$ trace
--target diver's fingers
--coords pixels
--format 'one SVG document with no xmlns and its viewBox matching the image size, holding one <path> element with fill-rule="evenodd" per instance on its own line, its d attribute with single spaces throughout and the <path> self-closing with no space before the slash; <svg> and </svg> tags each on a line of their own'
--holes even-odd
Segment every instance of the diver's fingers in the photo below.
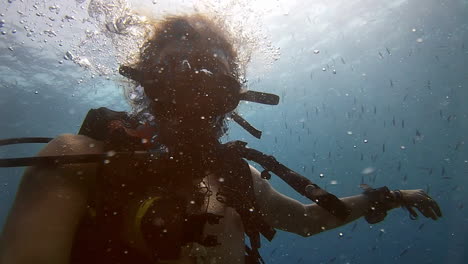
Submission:
<svg viewBox="0 0 468 264">
<path fill-rule="evenodd" d="M 430 207 L 429 207 L 424 203 L 416 205 L 415 205 L 421 213 L 422 214 L 427 218 L 431 218 L 435 217 L 435 215 L 432 211 Z"/>
<path fill-rule="evenodd" d="M 432 209 L 436 214 L 438 217 L 442 217 L 442 213 L 440 208 L 436 201 L 435 201 L 431 199 L 430 205 Z"/>
<path fill-rule="evenodd" d="M 430 218 L 436 220 L 437 218 L 442 216 L 442 214 L 440 208 L 435 200 L 433 200 L 430 196 L 425 193 L 423 194 L 425 201 L 424 205 L 428 207 L 427 209 L 431 211 L 431 215 L 432 214 L 435 216 Z"/>
<path fill-rule="evenodd" d="M 410 215 L 410 217 L 413 221 L 414 220 L 418 218 L 418 216 L 415 210 L 408 205 L 407 207 L 406 205 L 406 209 L 409 211 Z"/>
<path fill-rule="evenodd" d="M 429 207 L 425 207 L 425 211 L 427 211 L 430 218 L 434 220 L 437 220 L 438 218 L 435 212 L 434 211 L 433 209 L 432 211 L 432 207 L 428 206 Z"/>
<path fill-rule="evenodd" d="M 431 218 L 434 220 L 435 220 L 439 219 L 440 215 L 438 214 L 437 209 L 433 207 L 432 202 L 429 206 L 429 210 L 430 210 L 433 217 Z"/>
<path fill-rule="evenodd" d="M 430 218 L 434 220 L 437 220 L 439 215 L 440 215 L 440 208 L 438 208 L 438 206 L 435 202 L 435 201 L 428 197 L 427 197 L 425 201 L 422 201 L 416 205 L 415 203 L 415 206 L 417 206 L 419 210 L 425 217 Z"/>
</svg>

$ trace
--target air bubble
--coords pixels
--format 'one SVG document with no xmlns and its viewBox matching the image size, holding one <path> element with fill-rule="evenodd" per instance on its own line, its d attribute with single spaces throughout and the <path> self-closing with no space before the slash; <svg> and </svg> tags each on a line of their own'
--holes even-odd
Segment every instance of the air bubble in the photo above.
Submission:
<svg viewBox="0 0 468 264">
<path fill-rule="evenodd" d="M 344 236 L 345 235 L 341 232 L 340 231 L 339 236 L 340 238 Z"/>
<path fill-rule="evenodd" d="M 64 56 L 64 59 L 69 60 L 73 60 L 75 56 L 69 51 L 67 51 Z"/>
<path fill-rule="evenodd" d="M 353 132 L 351 131 L 347 131 L 348 136 L 349 135 L 353 135 Z"/>
<path fill-rule="evenodd" d="M 322 71 L 326 71 L 326 68 L 324 67 L 323 66 Z"/>
<path fill-rule="evenodd" d="M 324 178 L 324 174 L 322 173 L 320 173 L 319 176 L 320 178 Z"/>
<path fill-rule="evenodd" d="M 417 37 L 416 42 L 421 43 L 423 42 L 423 39 L 422 38 L 418 38 Z"/>
<path fill-rule="evenodd" d="M 58 5 L 52 5 L 54 6 L 50 6 L 49 9 L 50 12 L 53 12 L 57 14 L 59 13 L 59 9 L 60 9 Z"/>
<path fill-rule="evenodd" d="M 319 54 L 320 52 L 320 50 L 316 49 L 312 52 L 315 54 Z"/>
<path fill-rule="evenodd" d="M 55 31 L 51 30 L 44 30 L 43 33 L 50 37 L 54 37 L 58 35 L 57 34 Z"/>
<path fill-rule="evenodd" d="M 399 149 L 405 150 L 406 148 L 407 147 L 403 145 L 399 147 L 401 148 Z"/>
<path fill-rule="evenodd" d="M 226 180 L 222 177 L 221 177 L 217 180 L 222 183 L 223 182 Z"/>
<path fill-rule="evenodd" d="M 364 143 L 368 143 L 368 140 L 366 139 L 363 140 Z"/>
<path fill-rule="evenodd" d="M 62 21 L 67 20 L 69 23 L 71 20 L 75 20 L 75 17 L 73 16 L 65 15 L 64 19 L 62 19 Z"/>
<path fill-rule="evenodd" d="M 40 92 L 36 91 L 33 93 L 37 94 Z"/>
</svg>

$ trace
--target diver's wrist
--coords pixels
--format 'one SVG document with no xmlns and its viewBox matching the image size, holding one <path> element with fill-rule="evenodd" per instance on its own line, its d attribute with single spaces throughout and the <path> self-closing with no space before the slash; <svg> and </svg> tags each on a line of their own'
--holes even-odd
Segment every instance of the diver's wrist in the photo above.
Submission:
<svg viewBox="0 0 468 264">
<path fill-rule="evenodd" d="M 393 201 L 392 208 L 398 208 L 402 206 L 404 202 L 403 197 L 402 191 L 400 190 L 394 190 L 389 193 L 391 193 L 393 197 Z"/>
<path fill-rule="evenodd" d="M 367 186 L 363 194 L 367 199 L 369 203 L 369 207 L 365 214 L 365 218 L 370 224 L 374 224 L 379 222 L 383 220 L 386 216 L 388 211 L 399 207 L 403 205 L 403 201 L 401 191 L 397 190 L 391 192 L 386 186 L 374 189 Z"/>
</svg>

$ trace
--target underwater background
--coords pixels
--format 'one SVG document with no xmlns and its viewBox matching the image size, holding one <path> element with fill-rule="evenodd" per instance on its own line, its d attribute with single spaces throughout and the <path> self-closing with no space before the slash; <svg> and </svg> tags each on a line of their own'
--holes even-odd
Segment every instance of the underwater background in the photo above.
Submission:
<svg viewBox="0 0 468 264">
<path fill-rule="evenodd" d="M 206 10 L 237 22 L 233 27 L 249 34 L 259 52 L 253 52 L 246 74 L 248 89 L 279 94 L 282 100 L 277 107 L 242 103 L 238 112 L 263 132 L 262 140 L 255 139 L 232 122 L 224 141 L 240 139 L 249 142 L 249 146 L 273 155 L 280 161 L 340 197 L 361 193 L 359 184 L 366 183 L 374 187 L 387 186 L 391 189 L 424 189 L 439 203 L 444 217 L 435 222 L 420 216 L 416 221 L 410 220 L 406 211 L 399 209 L 391 211 L 383 222 L 370 226 L 363 218 L 348 225 L 307 238 L 280 231 L 272 242 L 263 241 L 261 252 L 267 263 L 438 263 L 468 263 L 468 208 L 464 207 L 467 199 L 468 165 L 468 0 L 403 0 L 381 1 L 370 0 L 270 1 L 128 1 L 80 0 L 54 1 L 0 0 L 0 138 L 25 137 L 53 137 L 63 133 L 76 133 L 89 109 L 103 106 L 116 110 L 130 110 L 121 88 L 127 84 L 116 73 L 120 55 L 139 44 L 124 38 L 132 22 L 121 23 L 122 12 L 133 8 L 150 10 L 156 16 Z M 0 168 L 0 227 L 5 222 L 24 168 Z M 41 144 L 1 146 L 0 158 L 32 156 L 41 148 Z M 306 203 L 310 203 L 273 175 L 271 183 L 278 191 Z"/>
</svg>

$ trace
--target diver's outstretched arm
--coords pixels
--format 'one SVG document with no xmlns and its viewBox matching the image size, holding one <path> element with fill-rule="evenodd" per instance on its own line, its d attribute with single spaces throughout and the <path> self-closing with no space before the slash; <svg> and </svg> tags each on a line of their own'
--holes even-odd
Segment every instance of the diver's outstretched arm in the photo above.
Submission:
<svg viewBox="0 0 468 264">
<path fill-rule="evenodd" d="M 14 202 L 0 239 L 0 263 L 44 263 L 61 264 L 69 263 L 69 257 L 75 231 L 81 218 L 85 214 L 89 188 L 92 183 L 96 172 L 97 164 L 93 163 L 86 164 L 72 164 L 53 167 L 40 166 L 30 167 L 25 171 Z M 101 153 L 103 151 L 101 143 L 84 136 L 76 135 L 62 135 L 53 140 L 39 152 L 39 156 Z"/>
<path fill-rule="evenodd" d="M 278 192 L 270 185 L 268 181 L 260 177 L 260 173 L 255 168 L 251 167 L 252 174 L 254 181 L 254 188 L 258 206 L 265 219 L 272 227 L 304 236 L 310 236 L 331 229 L 344 225 L 368 214 L 369 210 L 373 205 L 369 200 L 369 196 L 364 194 L 342 198 L 339 199 L 350 209 L 350 214 L 345 220 L 341 220 L 332 215 L 327 211 L 316 204 L 305 205 L 298 201 L 284 195 Z M 400 201 L 388 205 L 389 209 L 393 209 L 403 206 L 408 207 L 414 217 L 416 213 L 412 207 L 416 207 L 424 216 L 435 220 L 442 215 L 437 203 L 421 190 L 400 190 Z"/>
</svg>

